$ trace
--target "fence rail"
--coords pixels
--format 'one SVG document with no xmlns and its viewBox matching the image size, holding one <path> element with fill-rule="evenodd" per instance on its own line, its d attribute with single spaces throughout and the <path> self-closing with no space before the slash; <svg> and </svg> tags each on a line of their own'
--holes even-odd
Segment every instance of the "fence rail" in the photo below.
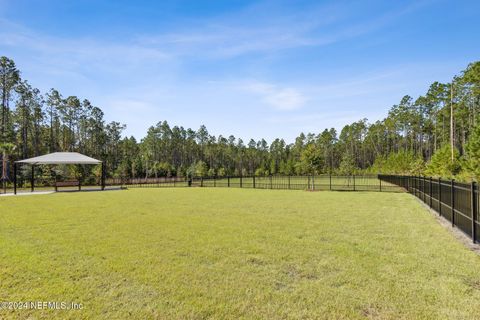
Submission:
<svg viewBox="0 0 480 320">
<path fill-rule="evenodd" d="M 296 176 L 243 176 L 221 177 L 195 177 L 189 179 L 184 177 L 136 179 L 107 179 L 106 185 L 121 185 L 129 187 L 224 187 L 267 189 L 298 190 L 313 190 L 354 191 L 401 191 L 404 189 L 397 185 L 380 180 L 377 175 L 352 175 L 348 176 L 330 175 L 324 175 Z"/>
<path fill-rule="evenodd" d="M 475 242 L 480 240 L 480 222 L 478 221 L 479 207 L 479 192 L 477 184 L 473 182 L 469 184 L 457 182 L 453 180 L 449 180 L 435 179 L 430 177 L 412 176 L 379 175 L 380 180 L 393 184 L 403 188 L 424 202 L 432 209 L 452 223 L 452 227 L 456 227 L 467 235 Z"/>
<path fill-rule="evenodd" d="M 157 178 L 108 178 L 105 182 L 107 186 L 124 186 L 133 188 L 166 187 L 188 187 L 188 179 L 185 177 L 159 177 Z"/>
</svg>

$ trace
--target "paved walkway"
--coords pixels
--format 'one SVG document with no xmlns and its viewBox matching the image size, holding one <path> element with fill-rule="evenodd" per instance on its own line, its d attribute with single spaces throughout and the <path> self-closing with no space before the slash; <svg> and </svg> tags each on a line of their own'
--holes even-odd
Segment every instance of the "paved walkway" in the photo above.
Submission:
<svg viewBox="0 0 480 320">
<path fill-rule="evenodd" d="M 78 189 L 66 189 L 62 190 L 62 189 L 58 190 L 57 192 L 94 192 L 115 191 L 122 190 L 126 189 L 119 186 L 109 186 L 111 187 L 107 187 L 104 191 L 98 188 L 91 188 L 85 187 L 84 189 L 83 187 L 81 191 L 78 191 Z M 18 191 L 17 194 L 18 196 L 37 195 L 42 195 L 55 193 L 56 191 L 52 190 L 48 190 L 50 191 L 36 191 L 32 192 L 28 191 Z M 6 194 L 4 194 L 0 193 L 0 197 L 5 196 L 15 196 L 14 192 L 9 190 Z"/>
<path fill-rule="evenodd" d="M 33 192 L 18 192 L 17 195 L 18 196 L 38 195 L 42 195 L 54 193 L 56 191 L 37 191 Z M 15 196 L 15 194 L 11 193 L 7 193 L 5 194 L 0 194 L 0 197 L 13 196 Z"/>
</svg>

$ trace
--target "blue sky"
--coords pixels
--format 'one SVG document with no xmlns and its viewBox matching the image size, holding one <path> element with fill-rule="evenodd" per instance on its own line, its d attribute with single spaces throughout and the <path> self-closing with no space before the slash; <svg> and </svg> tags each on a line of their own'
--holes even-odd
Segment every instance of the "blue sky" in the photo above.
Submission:
<svg viewBox="0 0 480 320">
<path fill-rule="evenodd" d="M 374 121 L 385 117 L 389 108 L 407 94 L 415 97 L 425 92 L 432 81 L 446 82 L 480 56 L 480 1 L 459 0 L 389 1 L 130 1 L 74 0 L 50 1 L 30 0 L 0 0 L 0 54 L 14 59 L 25 78 L 44 92 L 54 87 L 65 96 L 76 95 L 102 108 L 108 121 L 115 120 L 127 124 L 126 134 L 142 139 L 148 127 L 160 121 L 195 129 L 204 123 L 212 134 L 234 135 L 245 140 L 282 137 L 291 143 L 300 132 L 320 132 L 325 128 L 340 128 L 346 124 L 364 118 Z"/>
</svg>

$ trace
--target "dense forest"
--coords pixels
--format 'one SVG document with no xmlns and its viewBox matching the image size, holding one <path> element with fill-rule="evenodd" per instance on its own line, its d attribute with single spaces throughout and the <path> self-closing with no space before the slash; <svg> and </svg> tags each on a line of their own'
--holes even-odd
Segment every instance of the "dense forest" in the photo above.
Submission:
<svg viewBox="0 0 480 320">
<path fill-rule="evenodd" d="M 116 122 L 105 123 L 103 111 L 88 100 L 73 96 L 64 97 L 58 90 L 53 89 L 43 94 L 22 77 L 13 60 L 6 57 L 0 57 L 0 98 L 1 104 L 0 145 L 1 157 L 9 160 L 9 173 L 12 161 L 58 151 L 75 151 L 106 161 L 108 177 L 150 177 L 195 175 L 200 176 L 298 174 L 337 173 L 341 174 L 364 173 L 388 173 L 439 176 L 467 180 L 480 178 L 480 62 L 472 63 L 449 83 L 433 83 L 425 94 L 415 99 L 407 95 L 398 104 L 391 107 L 385 119 L 371 123 L 365 118 L 347 125 L 339 132 L 332 128 L 314 133 L 301 133 L 290 145 L 280 138 L 269 143 L 263 139 L 246 141 L 234 136 L 212 136 L 204 125 L 197 130 L 177 126 L 172 126 L 166 121 L 160 121 L 148 129 L 144 138 L 138 141 L 133 137 L 122 137 L 126 125 Z"/>
</svg>

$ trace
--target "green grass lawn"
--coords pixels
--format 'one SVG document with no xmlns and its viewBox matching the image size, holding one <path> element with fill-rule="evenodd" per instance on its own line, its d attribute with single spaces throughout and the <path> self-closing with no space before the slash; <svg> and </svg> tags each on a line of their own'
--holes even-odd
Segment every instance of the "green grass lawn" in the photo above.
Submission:
<svg viewBox="0 0 480 320">
<path fill-rule="evenodd" d="M 39 319 L 207 319 L 476 319 L 480 319 L 480 257 L 464 248 L 410 195 L 401 193 L 357 192 L 317 192 L 213 188 L 167 188 L 118 191 L 74 193 L 0 198 L 0 301 L 61 301 L 83 303 L 83 309 L 70 311 L 35 310 L 0 311 L 0 318 Z"/>
</svg>

